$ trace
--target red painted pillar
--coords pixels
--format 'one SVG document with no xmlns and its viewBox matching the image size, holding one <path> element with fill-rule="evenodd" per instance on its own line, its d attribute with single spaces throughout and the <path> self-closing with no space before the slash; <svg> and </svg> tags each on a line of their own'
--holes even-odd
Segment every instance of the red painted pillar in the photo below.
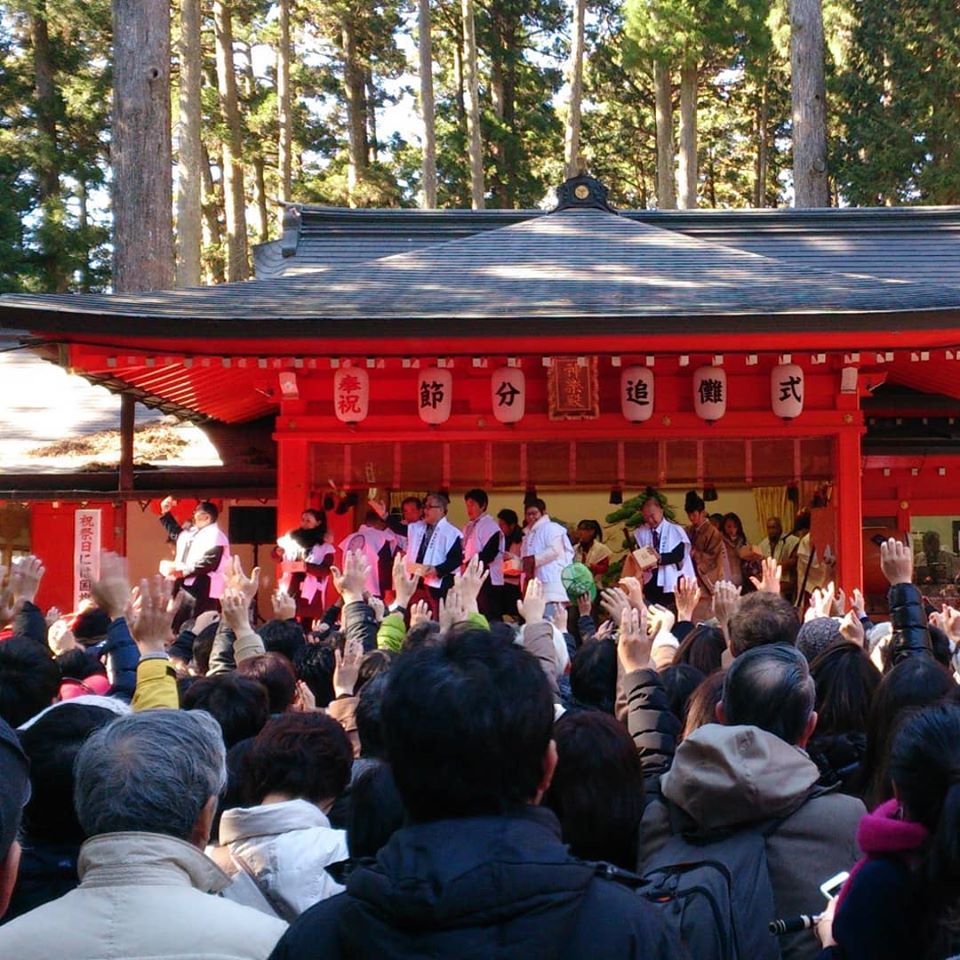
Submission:
<svg viewBox="0 0 960 960">
<path fill-rule="evenodd" d="M 850 422 L 839 429 L 837 436 L 837 460 L 836 465 L 837 487 L 837 573 L 839 584 L 846 590 L 848 597 L 854 588 L 862 588 L 863 581 L 862 502 L 862 475 L 861 436 L 863 431 L 862 416 L 859 411 L 846 413 L 843 418 Z"/>
<path fill-rule="evenodd" d="M 277 513 L 278 535 L 284 534 L 291 530 L 299 527 L 301 515 L 304 509 L 310 506 L 309 499 L 310 479 L 308 441 L 295 436 L 280 435 L 276 438 L 278 442 L 277 499 Z"/>
</svg>

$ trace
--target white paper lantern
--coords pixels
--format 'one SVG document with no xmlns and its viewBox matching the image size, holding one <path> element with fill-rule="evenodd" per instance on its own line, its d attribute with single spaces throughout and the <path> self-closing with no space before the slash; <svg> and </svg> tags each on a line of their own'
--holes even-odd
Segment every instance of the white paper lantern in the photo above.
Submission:
<svg viewBox="0 0 960 960">
<path fill-rule="evenodd" d="M 645 366 L 634 365 L 623 369 L 620 378 L 620 391 L 621 409 L 624 417 L 630 422 L 640 422 L 648 420 L 653 415 L 654 405 L 654 372 Z"/>
<path fill-rule="evenodd" d="M 771 370 L 771 400 L 773 412 L 779 417 L 786 419 L 796 418 L 802 413 L 804 405 L 804 391 L 805 387 L 803 370 L 798 364 L 780 364 Z"/>
<path fill-rule="evenodd" d="M 366 419 L 369 409 L 370 389 L 369 376 L 366 370 L 358 367 L 341 367 L 336 372 L 334 378 L 334 405 L 336 416 L 341 422 L 356 423 Z"/>
<path fill-rule="evenodd" d="M 426 423 L 433 425 L 444 423 L 450 417 L 452 402 L 452 375 L 449 370 L 436 367 L 428 367 L 419 371 L 416 399 L 420 418 Z"/>
<path fill-rule="evenodd" d="M 494 416 L 500 423 L 516 423 L 523 418 L 525 411 L 526 387 L 524 372 L 518 367 L 501 367 L 491 374 L 491 403 Z"/>
<path fill-rule="evenodd" d="M 695 414 L 705 420 L 710 421 L 718 420 L 725 415 L 727 402 L 727 381 L 726 372 L 722 367 L 706 366 L 697 369 L 694 374 L 693 385 L 693 394 Z"/>
</svg>

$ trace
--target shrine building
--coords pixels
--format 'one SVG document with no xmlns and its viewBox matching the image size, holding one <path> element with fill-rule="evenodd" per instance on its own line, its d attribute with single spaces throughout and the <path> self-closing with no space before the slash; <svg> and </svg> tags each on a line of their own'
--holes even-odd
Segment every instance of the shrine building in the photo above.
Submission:
<svg viewBox="0 0 960 960">
<path fill-rule="evenodd" d="M 288 205 L 282 239 L 257 248 L 255 281 L 135 294 L 13 296 L 0 297 L 0 328 L 28 332 L 33 351 L 122 395 L 128 429 L 134 401 L 198 422 L 221 451 L 224 467 L 191 476 L 164 477 L 138 470 L 127 453 L 113 473 L 56 489 L 68 512 L 92 505 L 109 511 L 107 543 L 134 550 L 122 513 L 171 491 L 275 508 L 277 532 L 296 527 L 303 508 L 320 505 L 329 485 L 358 494 L 349 523 L 362 521 L 365 496 L 373 490 L 397 503 L 402 495 L 442 488 L 462 507 L 462 492 L 477 485 L 489 491 L 493 511 L 507 505 L 521 513 L 524 493 L 534 490 L 570 525 L 582 509 L 599 520 L 649 483 L 666 488 L 681 518 L 684 489 L 706 490 L 709 510 L 740 512 L 753 541 L 765 535 L 761 518 L 816 504 L 815 543 L 836 555 L 839 582 L 848 589 L 876 578 L 878 537 L 943 527 L 944 546 L 957 553 L 960 506 L 960 208 L 691 211 L 614 211 L 599 181 L 583 175 L 563 183 L 553 211 L 362 210 Z M 49 483 L 2 478 L 0 496 L 42 505 L 54 499 Z M 37 532 L 30 549 L 43 556 L 63 548 L 63 532 L 79 530 L 70 517 L 53 544 L 53 526 Z"/>
</svg>

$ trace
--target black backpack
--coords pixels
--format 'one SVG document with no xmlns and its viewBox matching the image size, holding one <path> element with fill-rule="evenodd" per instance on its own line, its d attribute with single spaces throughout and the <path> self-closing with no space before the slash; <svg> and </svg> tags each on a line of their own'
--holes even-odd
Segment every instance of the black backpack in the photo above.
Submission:
<svg viewBox="0 0 960 960">
<path fill-rule="evenodd" d="M 766 841 L 785 819 L 720 834 L 698 835 L 676 832 L 646 864 L 638 892 L 658 908 L 666 925 L 685 946 L 690 956 L 696 960 L 781 960 L 779 938 L 769 931 L 769 924 L 775 917 L 774 897 L 766 857 Z"/>
</svg>

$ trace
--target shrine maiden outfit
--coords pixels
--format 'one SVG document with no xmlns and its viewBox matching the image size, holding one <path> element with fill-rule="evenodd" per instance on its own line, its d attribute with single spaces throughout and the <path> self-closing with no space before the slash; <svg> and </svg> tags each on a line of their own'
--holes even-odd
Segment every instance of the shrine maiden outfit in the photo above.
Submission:
<svg viewBox="0 0 960 960">
<path fill-rule="evenodd" d="M 177 540 L 178 565 L 182 572 L 175 580 L 174 594 L 182 589 L 191 597 L 193 602 L 182 604 L 175 618 L 173 627 L 176 631 L 187 620 L 209 610 L 218 610 L 225 585 L 225 575 L 230 559 L 230 545 L 227 536 L 215 522 L 184 532 L 171 514 L 163 514 L 160 519 L 170 535 L 175 535 Z M 189 539 L 182 538 L 184 533 L 190 534 Z"/>
<path fill-rule="evenodd" d="M 682 576 L 693 582 L 696 574 L 691 556 L 689 537 L 683 527 L 664 518 L 656 528 L 652 529 L 644 524 L 634 532 L 638 547 L 652 547 L 660 556 L 660 564 L 651 572 L 649 581 L 643 586 L 647 603 L 659 603 L 671 609 L 676 609 L 674 596 L 678 580 Z"/>
<path fill-rule="evenodd" d="M 474 556 L 478 556 L 490 573 L 477 598 L 478 610 L 489 619 L 501 617 L 502 605 L 501 595 L 504 582 L 503 557 L 505 544 L 503 535 L 496 520 L 484 511 L 474 520 L 468 522 L 463 531 L 463 555 L 464 567 Z"/>
</svg>

